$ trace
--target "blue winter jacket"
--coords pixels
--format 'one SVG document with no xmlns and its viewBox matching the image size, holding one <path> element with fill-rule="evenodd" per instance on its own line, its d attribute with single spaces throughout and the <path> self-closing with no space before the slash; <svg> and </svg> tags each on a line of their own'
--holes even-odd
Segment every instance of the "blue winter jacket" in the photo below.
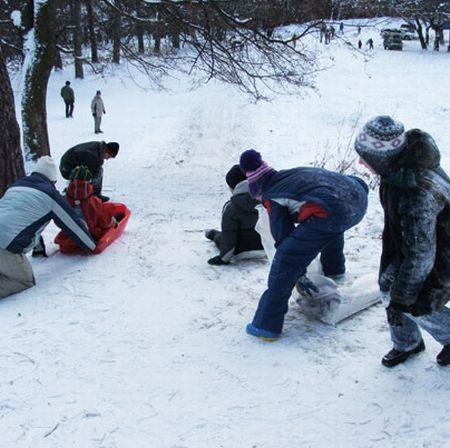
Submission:
<svg viewBox="0 0 450 448">
<path fill-rule="evenodd" d="M 310 167 L 300 167 L 268 174 L 268 179 L 264 184 L 262 190 L 262 202 L 269 211 L 271 230 L 277 246 L 293 231 L 298 220 L 301 207 L 306 203 L 313 203 L 319 205 L 333 222 L 332 232 L 335 227 L 336 234 L 350 227 L 359 221 L 365 213 L 367 206 L 368 187 L 364 181 L 358 177 L 345 175 L 320 168 Z"/>
<path fill-rule="evenodd" d="M 84 248 L 91 250 L 95 249 L 95 243 L 82 220 L 77 217 L 74 211 L 64 198 L 60 194 L 53 183 L 45 176 L 39 173 L 33 173 L 29 176 L 23 177 L 11 185 L 0 200 L 0 247 L 14 253 L 25 253 L 31 250 L 37 243 L 41 233 L 52 219 L 58 227 L 65 231 L 77 244 Z"/>
</svg>

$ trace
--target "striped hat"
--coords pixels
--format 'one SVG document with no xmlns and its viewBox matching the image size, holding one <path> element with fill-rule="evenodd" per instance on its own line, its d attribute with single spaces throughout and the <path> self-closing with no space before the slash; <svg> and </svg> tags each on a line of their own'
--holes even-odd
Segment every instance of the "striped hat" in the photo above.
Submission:
<svg viewBox="0 0 450 448">
<path fill-rule="evenodd" d="M 404 126 L 401 122 L 396 121 L 389 116 L 377 116 L 366 123 L 362 130 L 357 137 L 355 143 L 355 150 L 361 157 L 367 163 L 376 171 L 380 174 L 384 174 L 389 167 L 396 155 L 400 154 L 406 146 L 406 138 Z"/>
<path fill-rule="evenodd" d="M 260 153 L 253 149 L 250 149 L 245 151 L 241 154 L 239 163 L 241 170 L 245 173 L 248 180 L 250 195 L 255 198 L 261 195 L 264 184 L 276 171 L 272 168 L 264 161 L 263 161 Z"/>
</svg>

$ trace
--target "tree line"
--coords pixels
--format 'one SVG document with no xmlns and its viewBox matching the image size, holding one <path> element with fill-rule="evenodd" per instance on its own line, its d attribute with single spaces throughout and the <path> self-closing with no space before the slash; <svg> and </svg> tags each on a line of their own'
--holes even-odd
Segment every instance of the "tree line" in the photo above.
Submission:
<svg viewBox="0 0 450 448">
<path fill-rule="evenodd" d="M 143 71 L 155 85 L 161 86 L 166 75 L 175 70 L 201 73 L 205 80 L 214 78 L 231 84 L 258 99 L 264 97 L 265 90 L 282 91 L 311 87 L 317 67 L 315 57 L 303 44 L 305 36 L 317 32 L 323 21 L 338 20 L 354 17 L 373 17 L 385 15 L 396 15 L 416 24 L 423 48 L 427 48 L 427 40 L 421 33 L 422 27 L 440 27 L 443 21 L 442 1 L 428 0 L 416 1 L 319 0 L 35 0 L 0 0 L 0 86 L 1 114 L 0 131 L 7 137 L 0 146 L 0 197 L 9 182 L 24 172 L 20 164 L 20 137 L 15 136 L 18 129 L 6 63 L 10 60 L 22 65 L 23 75 L 21 115 L 22 119 L 23 152 L 27 161 L 50 153 L 47 125 L 46 98 L 48 81 L 52 70 L 62 68 L 63 61 L 72 61 L 75 78 L 83 78 L 86 65 L 97 72 L 108 64 L 119 64 L 125 59 Z M 292 23 L 301 24 L 301 31 L 293 36 L 282 37 L 273 31 L 278 27 Z"/>
</svg>

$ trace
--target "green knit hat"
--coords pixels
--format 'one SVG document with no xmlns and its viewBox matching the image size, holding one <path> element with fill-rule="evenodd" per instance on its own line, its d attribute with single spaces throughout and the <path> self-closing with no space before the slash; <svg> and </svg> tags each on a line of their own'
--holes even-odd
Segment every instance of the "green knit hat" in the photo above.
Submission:
<svg viewBox="0 0 450 448">
<path fill-rule="evenodd" d="M 70 173 L 69 179 L 72 180 L 76 180 L 76 179 L 80 180 L 91 181 L 93 177 L 91 172 L 88 168 L 87 166 L 81 165 L 72 169 Z"/>
</svg>

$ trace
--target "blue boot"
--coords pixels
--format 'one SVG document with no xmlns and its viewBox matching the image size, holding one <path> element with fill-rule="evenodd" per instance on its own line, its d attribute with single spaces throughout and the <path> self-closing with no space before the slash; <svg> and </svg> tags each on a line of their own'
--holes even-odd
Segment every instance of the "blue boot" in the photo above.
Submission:
<svg viewBox="0 0 450 448">
<path fill-rule="evenodd" d="M 281 333 L 276 333 L 266 330 L 260 329 L 256 327 L 251 323 L 249 323 L 246 327 L 246 333 L 253 336 L 265 341 L 272 342 L 277 340 L 281 337 Z"/>
</svg>

